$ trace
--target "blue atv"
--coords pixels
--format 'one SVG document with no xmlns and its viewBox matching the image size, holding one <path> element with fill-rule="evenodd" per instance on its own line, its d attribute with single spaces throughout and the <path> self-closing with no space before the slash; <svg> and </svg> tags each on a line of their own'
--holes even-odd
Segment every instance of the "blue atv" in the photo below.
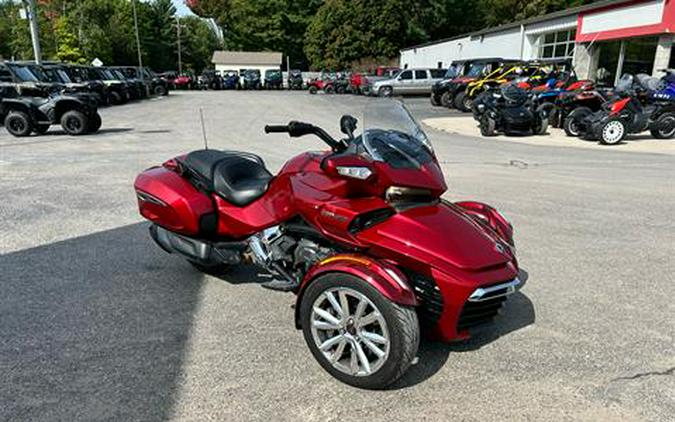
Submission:
<svg viewBox="0 0 675 422">
<path fill-rule="evenodd" d="M 223 89 L 240 89 L 240 80 L 239 73 L 235 70 L 229 70 L 224 72 L 222 77 L 223 81 Z"/>
</svg>

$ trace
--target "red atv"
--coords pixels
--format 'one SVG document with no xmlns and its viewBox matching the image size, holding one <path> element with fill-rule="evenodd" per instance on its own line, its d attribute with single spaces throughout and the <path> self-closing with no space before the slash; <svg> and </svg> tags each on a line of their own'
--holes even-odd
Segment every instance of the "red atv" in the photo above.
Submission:
<svg viewBox="0 0 675 422">
<path fill-rule="evenodd" d="M 179 76 L 174 79 L 173 84 L 174 85 L 176 89 L 193 89 L 195 83 L 193 78 L 192 76 L 183 74 Z"/>
<path fill-rule="evenodd" d="M 344 115 L 339 123 L 346 139 L 337 140 L 315 125 L 294 121 L 286 125 L 265 127 L 265 133 L 286 133 L 293 138 L 313 134 L 327 144 L 329 151 L 304 153 L 288 161 L 275 177 L 267 170 L 261 158 L 250 153 L 199 149 L 142 172 L 134 181 L 141 214 L 153 223 L 149 233 L 163 250 L 185 259 L 202 271 L 218 275 L 233 266 L 251 262 L 270 273 L 273 278 L 262 287 L 296 294 L 295 321 L 314 357 L 326 371 L 343 382 L 362 388 L 381 389 L 395 381 L 413 364 L 420 339 L 420 325 L 442 342 L 468 339 L 471 328 L 495 318 L 507 296 L 521 288 L 510 223 L 492 207 L 478 202 L 452 203 L 439 198 L 447 188 L 441 168 L 426 135 L 401 104 L 391 101 L 370 103 L 365 120 L 370 126 L 356 137 L 357 119 Z"/>
<path fill-rule="evenodd" d="M 326 94 L 335 94 L 335 86 L 334 81 L 335 77 L 328 73 L 322 72 L 320 77 L 310 79 L 307 84 L 308 92 L 311 94 L 315 94 L 322 90 Z"/>
</svg>

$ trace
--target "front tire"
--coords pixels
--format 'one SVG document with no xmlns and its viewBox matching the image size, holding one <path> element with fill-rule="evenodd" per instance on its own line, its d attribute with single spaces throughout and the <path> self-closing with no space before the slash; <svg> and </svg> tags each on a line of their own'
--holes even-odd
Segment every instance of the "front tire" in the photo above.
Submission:
<svg viewBox="0 0 675 422">
<path fill-rule="evenodd" d="M 390 87 L 386 86 L 388 87 L 381 87 L 378 92 L 378 96 L 383 97 L 389 98 L 393 96 L 393 91 L 392 87 Z"/>
<path fill-rule="evenodd" d="M 23 111 L 13 110 L 8 113 L 5 119 L 4 123 L 5 127 L 9 133 L 16 137 L 25 137 L 30 135 L 33 130 L 33 123 L 29 115 Z"/>
<path fill-rule="evenodd" d="M 311 95 L 317 94 L 318 90 L 316 86 L 310 86 L 308 90 L 309 94 L 313 94 Z"/>
<path fill-rule="evenodd" d="M 481 117 L 480 124 L 480 131 L 482 136 L 486 137 L 490 137 L 495 136 L 496 124 L 496 120 L 486 114 Z"/>
<path fill-rule="evenodd" d="M 64 130 L 70 135 L 74 136 L 78 136 L 87 133 L 90 128 L 90 123 L 88 118 L 85 114 L 78 110 L 72 110 L 63 114 L 61 121 L 61 125 Z"/>
<path fill-rule="evenodd" d="M 331 273 L 320 277 L 311 282 L 304 294 L 300 308 L 300 315 L 304 338 L 313 355 L 324 369 L 340 381 L 356 387 L 370 389 L 383 389 L 398 380 L 412 364 L 417 352 L 420 336 L 419 322 L 414 308 L 399 305 L 387 299 L 375 288 L 360 278 L 343 273 Z"/>
<path fill-rule="evenodd" d="M 549 123 L 548 119 L 544 118 L 538 118 L 537 122 L 534 125 L 532 129 L 534 135 L 544 135 L 546 132 L 548 128 Z"/>
<path fill-rule="evenodd" d="M 616 119 L 610 119 L 602 125 L 599 131 L 599 143 L 603 145 L 616 145 L 622 141 L 626 134 L 626 127 L 624 123 L 620 120 Z"/>
<path fill-rule="evenodd" d="M 455 109 L 456 108 L 464 112 L 470 112 L 472 109 L 472 104 L 473 102 L 466 91 L 463 91 L 456 96 L 454 100 Z"/>
<path fill-rule="evenodd" d="M 450 93 L 451 92 L 447 92 L 443 93 L 440 99 L 440 103 L 443 107 L 450 108 L 452 107 L 453 99 Z"/>
<path fill-rule="evenodd" d="M 578 137 L 582 135 L 583 130 L 583 126 L 581 122 L 593 111 L 585 107 L 580 107 L 570 112 L 563 122 L 563 128 L 567 136 Z"/>
<path fill-rule="evenodd" d="M 659 116 L 655 123 L 654 128 L 650 129 L 650 132 L 653 137 L 657 139 L 672 139 L 675 135 L 675 114 L 667 112 Z"/>
</svg>

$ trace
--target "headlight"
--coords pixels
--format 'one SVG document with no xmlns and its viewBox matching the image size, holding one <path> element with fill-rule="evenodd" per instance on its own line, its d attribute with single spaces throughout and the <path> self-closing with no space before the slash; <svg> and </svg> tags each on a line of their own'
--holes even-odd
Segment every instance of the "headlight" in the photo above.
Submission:
<svg viewBox="0 0 675 422">
<path fill-rule="evenodd" d="M 338 174 L 344 176 L 350 177 L 362 180 L 366 180 L 372 175 L 372 171 L 366 167 L 351 167 L 339 166 L 336 168 Z"/>
</svg>

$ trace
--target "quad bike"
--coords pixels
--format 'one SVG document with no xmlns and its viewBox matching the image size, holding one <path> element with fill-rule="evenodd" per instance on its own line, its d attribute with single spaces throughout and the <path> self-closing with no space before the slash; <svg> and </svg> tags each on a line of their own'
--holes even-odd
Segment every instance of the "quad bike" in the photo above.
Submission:
<svg viewBox="0 0 675 422">
<path fill-rule="evenodd" d="M 454 203 L 439 199 L 447 186 L 428 138 L 400 102 L 373 100 L 364 114 L 369 126 L 356 136 L 357 119 L 344 115 L 339 123 L 346 138 L 339 141 L 317 126 L 296 121 L 280 126 L 265 126 L 265 133 L 286 133 L 292 137 L 315 135 L 329 147 L 329 151 L 304 153 L 288 161 L 276 176 L 269 173 L 260 157 L 244 152 L 197 150 L 142 172 L 134 183 L 141 215 L 151 221 L 150 235 L 161 248 L 192 263 L 198 269 L 218 275 L 232 266 L 252 262 L 270 273 L 273 278 L 262 287 L 296 294 L 295 321 L 314 357 L 327 372 L 344 383 L 363 388 L 384 389 L 408 370 L 416 356 L 422 325 L 431 336 L 443 341 L 468 339 L 471 328 L 491 320 L 498 312 L 506 297 L 521 287 L 514 250 L 511 225 L 493 207 L 477 202 Z"/>
<path fill-rule="evenodd" d="M 303 89 L 303 85 L 304 81 L 303 82 L 302 71 L 294 69 L 289 72 L 288 81 L 288 86 L 289 90 L 299 90 Z"/>
<path fill-rule="evenodd" d="M 260 71 L 256 69 L 248 69 L 243 72 L 243 81 L 242 88 L 245 90 L 259 90 L 262 88 L 261 75 Z"/>
<path fill-rule="evenodd" d="M 335 84 L 333 79 L 329 78 L 312 78 L 307 84 L 308 92 L 313 95 L 319 93 L 317 92 L 322 91 L 326 94 L 331 94 L 335 93 Z"/>
<path fill-rule="evenodd" d="M 491 89 L 479 95 L 473 103 L 474 119 L 480 123 L 481 136 L 494 136 L 498 131 L 507 135 L 519 135 L 526 134 L 541 135 L 546 132 L 548 125 L 548 117 L 547 110 L 536 105 L 526 91 L 514 85 L 505 86 Z"/>
<path fill-rule="evenodd" d="M 0 105 L 0 115 L 8 132 L 17 137 L 25 137 L 34 132 L 38 134 L 45 134 L 51 125 L 59 123 L 68 134 L 76 136 L 97 132 L 101 126 L 101 118 L 97 111 L 96 102 L 92 99 L 86 102 L 83 98 L 63 95 L 51 95 L 47 97 L 28 97 L 2 98 Z"/>
<path fill-rule="evenodd" d="M 222 73 L 223 89 L 228 90 L 233 90 L 240 89 L 240 79 L 238 71 L 234 70 L 223 71 Z"/>
<path fill-rule="evenodd" d="M 627 134 L 639 133 L 648 130 L 655 139 L 672 139 L 675 135 L 675 77 L 668 71 L 660 86 L 653 91 L 649 91 L 637 81 L 633 75 L 627 74 L 622 77 L 615 90 L 615 96 L 604 104 L 598 112 L 581 111 L 569 116 L 566 121 L 566 126 L 575 124 L 579 131 L 579 136 L 588 140 L 598 140 L 600 144 L 610 145 L 619 144 Z"/>
<path fill-rule="evenodd" d="M 281 71 L 278 69 L 269 69 L 265 71 L 264 78 L 264 85 L 265 89 L 281 89 L 283 86 L 283 79 Z"/>
</svg>

